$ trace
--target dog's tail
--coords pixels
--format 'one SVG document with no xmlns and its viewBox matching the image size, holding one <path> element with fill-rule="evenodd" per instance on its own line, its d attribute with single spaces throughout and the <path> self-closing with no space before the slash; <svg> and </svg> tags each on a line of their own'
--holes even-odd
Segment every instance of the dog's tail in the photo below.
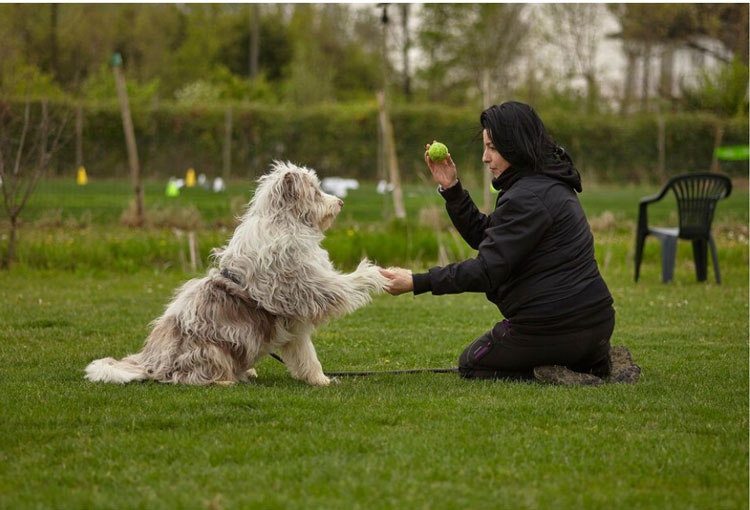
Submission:
<svg viewBox="0 0 750 510">
<path fill-rule="evenodd" d="M 106 358 L 95 360 L 88 365 L 85 370 L 86 374 L 85 378 L 93 382 L 100 382 L 124 384 L 135 381 L 141 381 L 147 379 L 148 375 L 143 367 L 130 357 L 121 360 L 117 360 L 113 358 Z"/>
</svg>

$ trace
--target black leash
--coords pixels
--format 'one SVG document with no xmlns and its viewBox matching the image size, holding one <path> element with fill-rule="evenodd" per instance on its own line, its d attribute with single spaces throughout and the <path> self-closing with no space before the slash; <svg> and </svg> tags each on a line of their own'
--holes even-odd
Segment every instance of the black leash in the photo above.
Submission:
<svg viewBox="0 0 750 510">
<path fill-rule="evenodd" d="M 385 374 L 401 374 L 424 373 L 453 373 L 458 372 L 458 368 L 454 367 L 453 368 L 439 369 L 411 369 L 403 370 L 381 371 L 361 371 L 339 372 L 328 372 L 324 374 L 327 376 L 363 376 Z M 223 268 L 220 273 L 224 277 L 230 280 L 239 286 L 243 286 L 242 280 L 227 268 Z M 284 362 L 281 357 L 274 353 L 269 353 L 273 358 L 284 364 Z"/>
<path fill-rule="evenodd" d="M 458 372 L 458 368 L 455 367 L 451 368 L 437 368 L 415 369 L 396 370 L 386 371 L 357 371 L 335 372 L 325 372 L 325 376 L 363 376 L 387 374 L 403 374 L 426 373 L 454 373 Z M 281 357 L 274 353 L 269 353 L 273 358 L 284 364 L 284 362 Z"/>
</svg>

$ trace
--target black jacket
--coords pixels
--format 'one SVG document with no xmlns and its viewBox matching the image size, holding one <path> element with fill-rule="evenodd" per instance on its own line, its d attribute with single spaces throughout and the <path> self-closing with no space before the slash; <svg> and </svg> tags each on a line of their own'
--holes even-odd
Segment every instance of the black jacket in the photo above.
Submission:
<svg viewBox="0 0 750 510">
<path fill-rule="evenodd" d="M 430 291 L 435 295 L 468 292 L 485 292 L 488 299 L 497 305 L 503 315 L 521 332 L 544 335 L 589 328 L 613 317 L 612 297 L 599 271 L 594 255 L 593 235 L 575 191 L 580 189 L 580 180 L 575 170 L 563 172 L 554 169 L 548 172 L 516 176 L 498 196 L 495 210 L 487 216 L 480 212 L 460 183 L 440 192 L 446 200 L 446 208 L 457 230 L 471 247 L 478 250 L 476 258 L 431 269 L 426 273 L 413 275 L 414 295 Z"/>
</svg>

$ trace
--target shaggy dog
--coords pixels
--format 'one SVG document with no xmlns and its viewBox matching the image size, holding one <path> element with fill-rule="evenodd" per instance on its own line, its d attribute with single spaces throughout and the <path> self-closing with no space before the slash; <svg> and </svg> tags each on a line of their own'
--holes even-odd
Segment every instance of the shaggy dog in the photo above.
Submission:
<svg viewBox="0 0 750 510">
<path fill-rule="evenodd" d="M 330 381 L 323 371 L 311 339 L 314 329 L 327 319 L 349 313 L 369 302 L 371 293 L 384 291 L 387 280 L 379 272 L 378 267 L 364 259 L 352 274 L 342 274 L 334 268 L 321 244 L 324 234 L 342 208 L 343 201 L 322 191 L 314 171 L 287 163 L 275 162 L 270 172 L 259 179 L 255 194 L 227 246 L 213 251 L 218 268 L 211 268 L 205 277 L 190 280 L 180 288 L 162 316 L 156 320 L 142 350 L 119 361 L 112 358 L 97 359 L 86 367 L 86 378 L 92 381 L 119 383 L 144 380 L 199 385 L 232 383 L 256 376 L 253 366 L 266 355 L 278 349 L 292 377 L 313 385 L 327 386 Z"/>
</svg>

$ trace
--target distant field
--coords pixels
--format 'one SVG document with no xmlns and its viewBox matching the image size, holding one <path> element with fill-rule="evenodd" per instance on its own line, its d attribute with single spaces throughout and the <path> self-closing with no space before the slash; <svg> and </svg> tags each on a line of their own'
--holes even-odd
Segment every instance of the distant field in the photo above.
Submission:
<svg viewBox="0 0 750 510">
<path fill-rule="evenodd" d="M 79 218 L 86 213 L 95 224 L 116 224 L 132 198 L 132 188 L 127 180 L 92 180 L 86 187 L 78 187 L 72 179 L 54 179 L 41 182 L 37 191 L 28 205 L 23 217 L 28 222 L 60 212 L 63 217 Z M 231 181 L 225 193 L 214 193 L 198 188 L 184 189 L 179 197 L 169 198 L 164 195 L 166 183 L 161 181 L 146 181 L 144 185 L 146 208 L 155 208 L 195 206 L 206 223 L 231 221 L 233 204 L 238 209 L 251 198 L 253 182 L 248 181 Z M 618 221 L 636 221 L 639 198 L 655 194 L 660 187 L 608 186 L 584 187 L 580 198 L 590 220 L 610 210 Z M 363 182 L 358 190 L 350 190 L 339 222 L 378 222 L 384 218 L 384 212 L 393 212 L 391 197 L 377 194 L 374 183 Z M 732 196 L 720 203 L 717 209 L 716 221 L 748 224 L 748 188 L 733 189 Z M 442 206 L 443 201 L 437 194 L 433 184 L 405 186 L 405 203 L 409 218 L 417 219 L 421 208 L 428 206 Z M 674 208 L 674 200 L 669 196 L 650 209 L 650 216 L 656 221 L 668 220 Z M 469 188 L 476 202 L 482 199 L 481 190 Z"/>
</svg>

